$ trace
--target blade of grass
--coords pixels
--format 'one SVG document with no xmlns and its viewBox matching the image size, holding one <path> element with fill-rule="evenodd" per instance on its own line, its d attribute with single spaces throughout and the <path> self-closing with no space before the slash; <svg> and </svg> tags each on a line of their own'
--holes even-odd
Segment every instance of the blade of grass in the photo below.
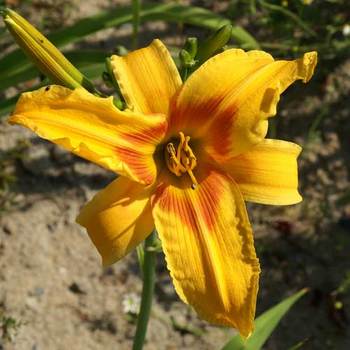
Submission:
<svg viewBox="0 0 350 350">
<path fill-rule="evenodd" d="M 100 77 L 105 68 L 104 62 L 103 58 L 97 62 L 90 61 L 90 63 L 86 62 L 88 59 L 83 57 L 83 53 L 73 53 L 73 55 L 68 54 L 67 57 L 71 57 L 74 63 L 74 56 L 77 56 L 75 61 L 76 66 L 80 69 L 82 73 L 92 80 Z M 0 100 L 0 119 L 5 116 L 9 114 L 14 107 L 20 95 L 21 94 L 17 94 L 17 95 L 11 98 L 4 100 Z M 40 83 L 33 85 L 28 91 L 37 89 L 48 84 L 48 80 L 45 80 Z M 81 59 L 81 62 L 78 60 Z"/>
<path fill-rule="evenodd" d="M 81 68 L 85 65 L 97 64 L 102 63 L 106 55 L 107 54 L 101 51 L 87 50 L 83 50 L 81 51 L 73 51 L 64 53 L 67 58 L 78 68 Z M 36 78 L 40 74 L 38 70 L 28 61 L 28 66 L 25 70 L 17 72 L 9 76 L 1 74 L 0 86 L 0 90 L 4 90 L 9 87 L 14 86 L 22 82 L 30 80 Z"/>
<path fill-rule="evenodd" d="M 251 34 L 241 27 L 239 26 L 233 26 L 232 31 L 232 37 L 238 45 L 240 47 L 247 50 L 255 49 L 259 49 L 260 45 Z"/>
<path fill-rule="evenodd" d="M 133 26 L 133 30 L 132 45 L 133 49 L 136 49 L 138 46 L 138 38 L 140 21 L 141 1 L 142 0 L 132 0 L 133 18 L 132 22 Z"/>
<path fill-rule="evenodd" d="M 183 23 L 208 29 L 213 30 L 217 29 L 231 22 L 223 17 L 203 8 L 172 3 L 168 4 L 160 4 L 150 3 L 144 5 L 140 13 L 140 22 L 159 20 L 163 20 L 168 22 Z M 63 47 L 69 44 L 80 41 L 86 36 L 107 28 L 116 27 L 132 20 L 132 6 L 120 7 L 115 11 L 107 11 L 81 20 L 71 26 L 58 31 L 49 35 L 48 38 L 58 47 Z M 38 76 L 38 72 L 19 49 L 18 49 L 3 57 L 0 61 L 0 69 L 1 73 L 0 90 L 34 78 Z M 100 57 L 95 56 L 95 61 L 91 58 L 91 54 L 81 52 L 79 57 L 79 53 L 66 53 L 68 59 L 70 59 L 78 68 L 82 68 L 82 61 L 86 60 L 86 74 L 92 79 L 96 77 L 95 74 L 102 68 L 97 61 Z M 238 44 L 247 48 L 258 48 L 259 45 L 252 36 L 241 27 L 235 26 L 232 32 L 232 36 Z M 18 97 L 17 96 L 12 99 L 0 102 L 0 116 L 8 113 L 13 107 Z M 104 57 L 99 61 L 104 63 Z"/>
<path fill-rule="evenodd" d="M 9 114 L 13 108 L 18 99 L 19 95 L 17 95 L 13 97 L 2 101 L 0 101 L 0 119 L 4 116 Z"/>
<path fill-rule="evenodd" d="M 294 22 L 302 29 L 308 34 L 313 37 L 317 36 L 316 32 L 313 30 L 303 21 L 297 15 L 285 8 L 281 6 L 273 4 L 271 4 L 263 0 L 259 0 L 260 5 L 265 8 L 272 11 L 278 12 L 282 14 L 290 19 Z"/>
<path fill-rule="evenodd" d="M 306 339 L 305 339 L 299 342 L 293 346 L 288 349 L 289 350 L 298 350 L 304 348 L 304 346 L 309 340 L 309 338 L 308 338 Z"/>
<path fill-rule="evenodd" d="M 307 289 L 303 289 L 298 292 L 290 297 L 285 299 L 281 302 L 268 310 L 258 317 L 255 322 L 255 329 L 253 333 L 250 338 L 245 341 L 238 335 L 232 338 L 221 350 L 260 350 L 270 335 L 277 326 L 282 318 L 288 311 L 293 305 L 296 302 L 309 290 Z"/>
<path fill-rule="evenodd" d="M 208 29 L 215 30 L 230 22 L 229 20 L 208 10 L 198 7 L 181 5 L 172 3 L 168 4 L 157 4 L 152 3 L 145 4 L 140 12 L 140 22 L 159 20 L 163 20 L 169 22 L 183 23 Z M 107 28 L 116 27 L 128 22 L 132 22 L 132 6 L 118 8 L 114 11 L 107 11 L 81 20 L 73 25 L 48 35 L 48 39 L 54 43 L 57 47 L 61 48 L 68 44 L 71 44 L 83 40 L 84 37 Z M 0 68 L 2 79 L 8 81 L 12 77 L 33 67 L 20 50 L 16 50 L 0 59 Z M 241 27 L 235 26 L 233 30 L 232 35 L 238 44 L 248 49 L 258 48 L 259 45 L 252 36 Z M 1 84 L 0 89 L 4 89 L 5 84 Z"/>
</svg>

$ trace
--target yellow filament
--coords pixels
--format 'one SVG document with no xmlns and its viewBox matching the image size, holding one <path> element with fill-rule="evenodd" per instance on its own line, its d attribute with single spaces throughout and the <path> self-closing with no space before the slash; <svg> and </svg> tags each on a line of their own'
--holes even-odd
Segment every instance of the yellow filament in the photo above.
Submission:
<svg viewBox="0 0 350 350">
<path fill-rule="evenodd" d="M 179 133 L 180 139 L 179 143 L 176 150 L 173 143 L 168 143 L 166 147 L 166 154 L 165 156 L 167 165 L 169 170 L 177 176 L 181 176 L 185 173 L 188 174 L 192 182 L 192 188 L 194 189 L 197 187 L 198 183 L 192 171 L 197 165 L 197 160 L 192 150 L 189 145 L 190 137 L 188 136 L 185 137 L 183 133 L 181 132 Z"/>
</svg>

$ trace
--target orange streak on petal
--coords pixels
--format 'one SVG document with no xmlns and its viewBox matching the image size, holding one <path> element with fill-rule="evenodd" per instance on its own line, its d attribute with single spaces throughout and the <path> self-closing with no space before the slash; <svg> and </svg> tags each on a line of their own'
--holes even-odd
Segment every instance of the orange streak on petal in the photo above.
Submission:
<svg viewBox="0 0 350 350">
<path fill-rule="evenodd" d="M 165 134 L 168 128 L 167 124 L 165 120 L 160 120 L 158 124 L 141 131 L 142 132 L 121 132 L 120 134 L 123 139 L 131 144 L 137 146 L 141 146 L 147 144 L 155 144 L 159 143 Z M 155 116 L 150 117 L 155 119 Z"/>
<path fill-rule="evenodd" d="M 115 147 L 115 152 L 119 159 L 126 164 L 131 173 L 137 178 L 142 178 L 145 184 L 150 184 L 155 181 L 157 174 L 157 169 L 153 157 L 157 147 L 161 142 L 167 130 L 167 123 L 163 116 L 159 116 L 160 118 L 159 123 L 138 132 L 132 130 L 128 130 L 120 132 L 120 137 L 123 142 L 123 146 Z M 152 116 L 152 120 L 156 121 L 156 115 Z"/>
<path fill-rule="evenodd" d="M 164 181 L 157 189 L 152 199 L 153 215 L 157 229 L 161 239 L 167 262 L 176 290 L 183 301 L 191 304 L 201 317 L 213 323 L 237 327 L 243 336 L 248 336 L 253 328 L 256 298 L 258 286 L 259 265 L 254 249 L 252 232 L 241 195 L 236 184 L 227 176 L 207 166 L 196 173 L 199 184 L 195 190 L 191 189 L 186 182 L 171 183 Z"/>
<path fill-rule="evenodd" d="M 186 225 L 190 228 L 196 227 L 197 223 L 194 219 L 196 218 L 196 212 L 200 212 L 200 217 L 204 220 L 204 224 L 209 228 L 213 228 L 215 224 L 215 214 L 218 212 L 221 196 L 225 190 L 224 185 L 224 180 L 215 176 L 211 169 L 203 169 L 203 166 L 200 173 L 196 174 L 200 183 L 197 189 L 195 191 L 188 187 L 188 179 L 179 179 L 183 181 L 182 185 L 185 188 L 172 188 L 176 193 L 176 205 L 171 205 L 175 203 L 168 202 L 168 199 L 164 197 L 164 192 L 168 187 L 168 183 L 165 181 L 158 187 L 155 193 L 154 200 L 159 202 L 160 208 L 176 216 Z M 196 204 L 196 211 L 188 201 L 188 196 L 190 196 Z M 185 211 L 178 210 L 183 208 Z"/>
<path fill-rule="evenodd" d="M 8 122 L 22 125 L 37 133 L 41 137 L 47 139 L 88 160 L 96 163 L 110 170 L 128 177 L 135 181 L 142 183 L 149 183 L 152 175 L 154 181 L 157 174 L 156 165 L 153 158 L 153 154 L 157 146 L 166 132 L 167 126 L 166 116 L 157 114 L 153 116 L 133 113 L 127 110 L 121 111 L 114 106 L 112 97 L 106 98 L 97 97 L 81 88 L 73 90 L 53 85 L 49 89 L 43 88 L 35 91 L 22 94 L 11 117 Z M 131 168 L 138 167 L 136 153 L 138 153 L 142 166 L 147 165 L 143 172 L 137 174 L 145 174 L 146 178 L 136 176 Z M 122 159 L 118 158 L 117 153 L 124 154 L 130 149 L 135 149 L 135 157 L 131 157 L 133 161 L 129 168 L 126 156 Z"/>
<path fill-rule="evenodd" d="M 118 82 L 121 91 L 129 109 L 147 114 L 154 113 L 168 113 L 169 102 L 182 83 L 179 73 L 173 60 L 167 49 L 160 40 L 155 39 L 149 46 L 133 51 L 122 57 L 114 55 L 110 58 L 114 74 Z"/>
<path fill-rule="evenodd" d="M 150 184 L 154 182 L 155 178 L 155 173 L 154 162 L 150 161 L 149 157 L 145 157 L 144 155 L 139 153 L 137 150 L 133 149 L 116 147 L 115 150 L 116 154 L 121 161 L 128 165 L 129 169 L 136 178 L 142 178 L 145 184 Z"/>
<path fill-rule="evenodd" d="M 202 139 L 208 154 L 222 162 L 243 153 L 261 141 L 266 136 L 267 128 L 267 118 L 274 116 L 280 95 L 290 85 L 296 80 L 300 79 L 306 82 L 311 78 L 317 61 L 317 56 L 315 52 L 306 53 L 302 58 L 292 61 L 276 61 L 267 53 L 260 51 L 245 52 L 242 50 L 230 49 L 211 58 L 189 77 L 171 104 L 170 127 L 175 134 L 179 129 L 194 137 Z"/>
</svg>

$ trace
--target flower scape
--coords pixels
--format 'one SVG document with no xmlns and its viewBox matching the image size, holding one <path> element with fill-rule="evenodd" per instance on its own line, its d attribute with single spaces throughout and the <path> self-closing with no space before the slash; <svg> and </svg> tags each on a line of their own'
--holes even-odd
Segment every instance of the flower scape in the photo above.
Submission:
<svg viewBox="0 0 350 350">
<path fill-rule="evenodd" d="M 317 60 L 316 52 L 308 52 L 301 58 L 293 61 L 277 60 L 263 51 L 245 51 L 238 49 L 229 49 L 209 59 L 183 83 L 169 52 L 160 40 L 154 40 L 151 45 L 122 56 L 111 56 L 111 67 L 127 106 L 125 110 L 120 110 L 113 104 L 113 97 L 98 97 L 81 87 L 70 89 L 56 84 L 22 94 L 9 121 L 29 128 L 43 138 L 55 143 L 80 156 L 120 175 L 117 179 L 96 195 L 82 210 L 76 221 L 85 228 L 101 256 L 104 266 L 115 263 L 142 242 L 155 228 L 158 233 L 175 288 L 180 298 L 194 308 L 200 317 L 212 323 L 237 328 L 243 337 L 248 337 L 253 330 L 260 269 L 254 246 L 253 236 L 244 201 L 277 205 L 295 204 L 302 200 L 298 190 L 297 158 L 302 148 L 291 142 L 266 138 L 269 117 L 276 115 L 276 107 L 281 93 L 296 80 L 308 81 L 312 76 Z"/>
</svg>

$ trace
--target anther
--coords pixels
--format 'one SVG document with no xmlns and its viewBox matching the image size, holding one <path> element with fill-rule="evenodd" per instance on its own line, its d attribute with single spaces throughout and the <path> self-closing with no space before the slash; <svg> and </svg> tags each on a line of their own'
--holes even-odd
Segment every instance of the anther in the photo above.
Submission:
<svg viewBox="0 0 350 350">
<path fill-rule="evenodd" d="M 165 156 L 167 165 L 169 170 L 177 176 L 180 176 L 186 173 L 188 174 L 192 182 L 191 188 L 195 190 L 198 185 L 198 183 L 192 171 L 197 165 L 197 160 L 190 146 L 189 145 L 190 137 L 184 135 L 181 131 L 179 134 L 180 138 L 179 143 L 176 150 L 174 144 L 170 142 L 166 146 L 166 152 Z"/>
<path fill-rule="evenodd" d="M 196 189 L 196 188 L 198 185 L 198 183 L 191 169 L 188 169 L 187 171 L 189 176 L 190 176 L 192 183 L 191 187 L 192 189 Z"/>
</svg>

